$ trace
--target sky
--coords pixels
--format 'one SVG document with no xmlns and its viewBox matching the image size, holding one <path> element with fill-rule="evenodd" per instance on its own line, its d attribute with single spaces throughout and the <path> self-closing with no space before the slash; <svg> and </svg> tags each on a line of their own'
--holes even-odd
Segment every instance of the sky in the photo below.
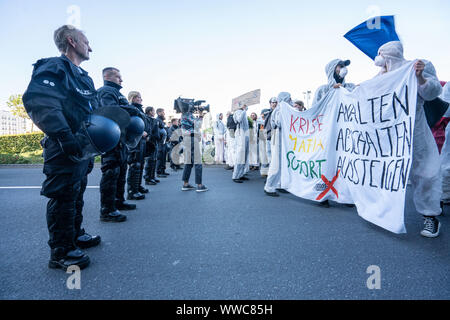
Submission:
<svg viewBox="0 0 450 320">
<path fill-rule="evenodd" d="M 316 89 L 327 81 L 324 68 L 329 61 L 336 58 L 352 60 L 346 82 L 359 83 L 372 77 L 379 71 L 372 61 L 343 37 L 346 32 L 374 15 L 395 15 L 397 32 L 404 45 L 405 59 L 424 58 L 433 62 L 440 80 L 450 80 L 450 0 L 406 1 L 352 1 L 289 1 L 205 0 L 137 1 L 130 0 L 50 1 L 0 0 L 0 37 L 2 45 L 0 52 L 1 69 L 0 108 L 5 109 L 9 95 L 24 92 L 30 79 L 33 63 L 41 58 L 59 55 L 53 41 L 53 31 L 65 23 L 79 25 L 89 40 L 93 51 L 90 59 L 81 65 L 92 77 L 97 88 L 102 86 L 101 70 L 111 65 L 121 70 L 124 96 L 132 89 L 141 92 L 144 105 L 173 110 L 173 102 L 178 96 L 206 100 L 211 106 L 212 114 L 230 111 L 232 99 L 252 90 L 261 89 L 261 104 L 249 107 L 250 112 L 267 108 L 269 99 L 282 91 L 290 92 L 292 97 L 306 101 L 303 91 L 311 90 L 313 95 Z"/>
</svg>

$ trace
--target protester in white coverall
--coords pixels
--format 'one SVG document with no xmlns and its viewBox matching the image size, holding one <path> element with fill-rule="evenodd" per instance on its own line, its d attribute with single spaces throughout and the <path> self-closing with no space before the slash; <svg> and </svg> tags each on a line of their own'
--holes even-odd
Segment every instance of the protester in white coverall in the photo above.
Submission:
<svg viewBox="0 0 450 320">
<path fill-rule="evenodd" d="M 337 89 L 343 87 L 350 91 L 352 91 L 356 86 L 352 83 L 346 83 L 345 78 L 348 72 L 347 67 L 350 63 L 350 60 L 345 60 L 335 59 L 326 64 L 325 71 L 328 79 L 328 83 L 319 87 L 316 91 L 313 101 L 313 106 L 326 96 L 330 90 Z M 319 202 L 319 206 L 327 208 L 330 206 L 328 199 L 323 201 Z M 354 207 L 354 204 L 348 204 L 349 207 Z"/>
<path fill-rule="evenodd" d="M 278 190 L 284 192 L 281 188 L 281 145 L 282 141 L 280 105 L 281 102 L 285 102 L 290 105 L 293 106 L 290 93 L 286 92 L 281 92 L 278 96 L 277 101 L 278 103 L 276 108 L 272 112 L 270 121 L 271 121 L 272 132 L 271 145 L 271 161 L 269 166 L 268 175 L 265 185 L 264 190 L 267 195 L 276 197 L 280 195 L 276 191 Z"/>
<path fill-rule="evenodd" d="M 223 116 L 222 112 L 216 116 L 216 121 L 213 128 L 214 132 L 215 152 L 215 162 L 218 163 L 222 164 L 224 161 L 224 142 L 225 130 L 226 132 L 225 126 L 222 121 Z"/>
<path fill-rule="evenodd" d="M 267 177 L 269 168 L 270 158 L 269 153 L 267 149 L 267 145 L 270 145 L 270 140 L 267 140 L 267 131 L 265 127 L 266 119 L 271 112 L 271 109 L 263 109 L 261 113 L 261 124 L 259 128 L 258 134 L 258 138 L 259 150 L 258 148 L 259 155 L 260 169 L 260 173 L 262 177 Z"/>
<path fill-rule="evenodd" d="M 442 187 L 442 197 L 441 197 L 443 204 L 450 205 L 450 123 L 446 125 L 445 136 L 445 140 L 442 148 L 440 157 L 441 159 L 441 165 Z M 449 103 L 450 103 L 450 82 L 447 82 L 443 89 L 443 93 L 442 94 L 441 99 Z M 444 115 L 444 117 L 450 117 L 450 106 L 447 111 Z"/>
<path fill-rule="evenodd" d="M 226 148 L 225 147 L 226 159 L 226 165 L 225 169 L 229 170 L 233 169 L 233 168 L 235 164 L 235 130 L 230 129 L 226 128 L 225 138 L 225 142 Z M 232 117 L 232 112 L 227 112 L 227 120 L 231 115 Z"/>
<path fill-rule="evenodd" d="M 258 161 L 258 142 L 257 138 L 258 126 L 257 117 L 256 113 L 253 112 L 251 115 L 251 119 L 253 120 L 253 124 L 252 128 L 249 129 L 249 161 L 250 169 L 253 170 L 257 170 L 259 166 Z"/>
<path fill-rule="evenodd" d="M 426 237 L 438 237 L 441 223 L 436 217 L 441 214 L 440 202 L 442 191 L 442 184 L 440 174 L 440 162 L 438 149 L 430 129 L 427 123 L 423 106 L 425 101 L 430 101 L 436 98 L 441 94 L 442 88 L 436 74 L 435 69 L 431 62 L 424 60 L 418 60 L 414 66 L 415 71 L 418 82 L 418 93 L 417 98 L 413 148 L 413 161 L 409 177 L 411 184 L 413 199 L 416 209 L 420 213 L 424 216 L 424 228 L 420 234 Z M 375 59 L 375 65 L 382 67 L 379 76 L 397 69 L 409 61 L 404 59 L 403 52 L 403 47 L 400 41 L 393 41 L 385 44 L 379 48 L 378 55 Z"/>
<path fill-rule="evenodd" d="M 348 72 L 347 66 L 350 64 L 350 60 L 345 60 L 335 59 L 326 64 L 325 71 L 328 79 L 328 83 L 319 87 L 316 91 L 313 101 L 313 105 L 319 101 L 333 88 L 344 87 L 350 91 L 351 91 L 355 88 L 354 84 L 345 82 L 345 77 Z"/>
<path fill-rule="evenodd" d="M 235 132 L 235 164 L 233 173 L 232 178 L 234 182 L 241 183 L 245 180 L 249 180 L 244 176 L 249 170 L 249 125 L 246 111 L 249 108 L 245 105 L 240 109 L 236 110 L 233 115 L 233 119 L 237 125 L 237 128 Z"/>
</svg>

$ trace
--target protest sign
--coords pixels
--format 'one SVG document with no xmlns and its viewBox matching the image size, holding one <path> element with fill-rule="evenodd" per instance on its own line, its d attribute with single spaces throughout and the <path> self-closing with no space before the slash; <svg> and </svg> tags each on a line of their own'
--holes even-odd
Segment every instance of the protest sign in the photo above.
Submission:
<svg viewBox="0 0 450 320">
<path fill-rule="evenodd" d="M 396 233 L 406 233 L 404 222 L 404 206 L 407 182 L 412 163 L 412 151 L 417 92 L 417 81 L 413 67 L 413 61 L 394 71 L 387 73 L 362 83 L 351 92 L 344 88 L 330 90 L 326 96 L 308 110 L 300 112 L 285 103 L 280 103 L 282 124 L 282 142 L 281 187 L 302 198 L 318 201 L 331 200 L 341 203 L 354 203 L 361 217 L 379 226 Z"/>
</svg>

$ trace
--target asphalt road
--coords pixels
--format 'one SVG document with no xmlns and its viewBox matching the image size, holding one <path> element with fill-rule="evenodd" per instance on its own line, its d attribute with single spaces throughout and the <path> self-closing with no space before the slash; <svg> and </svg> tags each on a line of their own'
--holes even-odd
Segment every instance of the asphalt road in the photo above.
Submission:
<svg viewBox="0 0 450 320">
<path fill-rule="evenodd" d="M 358 216 L 355 209 L 335 204 L 329 209 L 319 208 L 312 202 L 285 193 L 279 198 L 266 197 L 263 191 L 264 180 L 253 171 L 250 175 L 250 181 L 242 184 L 232 183 L 231 172 L 219 167 L 204 168 L 204 182 L 211 190 L 205 193 L 181 192 L 181 171 L 172 173 L 157 186 L 151 186 L 147 199 L 135 202 L 139 209 L 127 213 L 128 221 L 119 224 L 99 222 L 99 189 L 89 188 L 85 194 L 84 227 L 90 234 L 100 234 L 103 240 L 100 246 L 88 250 L 92 265 L 81 272 L 81 290 L 69 290 L 65 284 L 70 275 L 63 271 L 48 269 L 49 248 L 46 243 L 48 236 L 45 217 L 46 199 L 39 195 L 39 189 L 0 189 L 0 299 L 347 299 L 450 299 L 450 209 L 442 219 L 441 235 L 435 239 L 421 238 L 422 218 L 414 210 L 408 195 L 405 218 L 408 234 L 396 235 L 367 222 Z M 43 179 L 42 168 L 0 168 L 0 186 L 40 186 Z M 381 272 L 381 288 L 369 290 L 365 284 L 368 278 L 367 267 L 377 265 Z M 100 170 L 96 167 L 89 177 L 89 186 L 99 186 Z"/>
</svg>

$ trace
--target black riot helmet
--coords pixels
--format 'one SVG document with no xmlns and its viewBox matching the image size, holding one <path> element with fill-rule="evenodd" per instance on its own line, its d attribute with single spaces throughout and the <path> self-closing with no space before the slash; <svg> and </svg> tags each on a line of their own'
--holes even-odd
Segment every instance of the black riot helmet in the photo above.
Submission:
<svg viewBox="0 0 450 320">
<path fill-rule="evenodd" d="M 80 162 L 105 153 L 113 149 L 119 142 L 121 134 L 120 126 L 114 121 L 104 116 L 93 114 L 89 114 L 86 120 L 82 124 L 81 129 L 75 133 L 75 137 L 80 145 L 83 153 L 79 156 L 69 156 L 70 159 L 75 162 Z"/>
<path fill-rule="evenodd" d="M 129 148 L 135 148 L 138 144 L 141 138 L 144 131 L 145 127 L 144 121 L 138 116 L 131 116 L 130 118 L 130 122 L 126 130 L 126 133 L 123 141 L 127 146 Z"/>
</svg>

